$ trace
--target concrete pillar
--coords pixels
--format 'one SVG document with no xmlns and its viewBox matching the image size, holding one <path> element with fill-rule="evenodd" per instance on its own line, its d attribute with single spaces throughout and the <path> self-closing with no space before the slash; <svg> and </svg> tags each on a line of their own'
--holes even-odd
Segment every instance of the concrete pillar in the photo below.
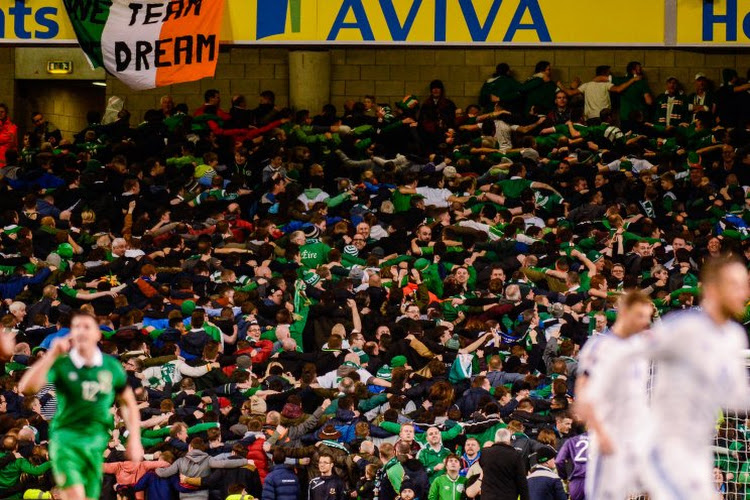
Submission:
<svg viewBox="0 0 750 500">
<path fill-rule="evenodd" d="M 301 50 L 289 52 L 289 92 L 290 104 L 295 110 L 308 109 L 313 114 L 318 114 L 322 107 L 330 102 L 331 80 L 331 70 L 330 51 L 319 51 Z"/>
</svg>

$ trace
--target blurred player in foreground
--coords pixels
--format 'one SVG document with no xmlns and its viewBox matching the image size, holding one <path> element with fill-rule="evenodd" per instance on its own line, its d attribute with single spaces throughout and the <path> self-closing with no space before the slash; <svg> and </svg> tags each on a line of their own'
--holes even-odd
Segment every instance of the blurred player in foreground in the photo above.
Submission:
<svg viewBox="0 0 750 500">
<path fill-rule="evenodd" d="M 0 360 L 6 360 L 10 358 L 13 354 L 13 350 L 15 346 L 15 334 L 12 329 L 0 326 Z"/>
<path fill-rule="evenodd" d="M 599 500 L 623 500 L 628 494 L 637 492 L 642 485 L 639 475 L 643 446 L 641 439 L 644 433 L 642 428 L 647 416 L 647 387 L 649 371 L 648 361 L 641 353 L 642 338 L 639 334 L 649 327 L 654 311 L 653 305 L 649 297 L 641 292 L 635 291 L 623 296 L 618 303 L 617 320 L 606 334 L 593 337 L 584 346 L 580 354 L 579 377 L 576 390 L 578 410 L 581 416 L 588 423 L 590 438 L 585 485 L 585 498 Z M 584 498 L 580 491 L 574 491 L 571 487 L 571 497 Z"/>
<path fill-rule="evenodd" d="M 62 500 L 99 499 L 101 489 L 103 453 L 107 446 L 113 424 L 111 409 L 116 396 L 129 434 L 126 451 L 129 460 L 141 461 L 143 453 L 140 437 L 140 420 L 134 393 L 126 383 L 126 375 L 122 367 L 116 359 L 102 353 L 96 345 L 102 337 L 96 317 L 83 313 L 76 313 L 71 320 L 70 336 L 55 341 L 50 351 L 26 371 L 18 387 L 25 395 L 35 395 L 47 382 L 55 385 L 58 401 L 57 411 L 50 425 L 50 438 L 49 449 L 55 481 L 62 490 Z"/>
<path fill-rule="evenodd" d="M 651 500 L 711 500 L 720 498 L 714 486 L 712 446 L 717 417 L 721 409 L 746 409 L 750 403 L 750 389 L 743 351 L 748 348 L 747 335 L 742 327 L 734 321 L 744 313 L 750 293 L 747 269 L 742 261 L 731 259 L 713 259 L 704 264 L 701 277 L 703 299 L 701 303 L 702 309 L 675 313 L 667 316 L 648 337 L 646 351 L 655 360 L 655 376 L 651 399 L 651 431 L 648 441 L 646 477 Z"/>
</svg>

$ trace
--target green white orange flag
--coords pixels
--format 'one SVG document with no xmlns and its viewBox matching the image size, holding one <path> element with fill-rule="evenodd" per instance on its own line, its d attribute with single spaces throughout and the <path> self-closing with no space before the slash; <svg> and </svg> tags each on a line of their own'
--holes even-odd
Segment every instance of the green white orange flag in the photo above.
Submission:
<svg viewBox="0 0 750 500">
<path fill-rule="evenodd" d="M 226 0 L 64 0 L 64 4 L 80 44 L 94 67 L 101 67 L 134 89 L 147 89 L 214 76 L 219 52 L 219 35 Z"/>
</svg>

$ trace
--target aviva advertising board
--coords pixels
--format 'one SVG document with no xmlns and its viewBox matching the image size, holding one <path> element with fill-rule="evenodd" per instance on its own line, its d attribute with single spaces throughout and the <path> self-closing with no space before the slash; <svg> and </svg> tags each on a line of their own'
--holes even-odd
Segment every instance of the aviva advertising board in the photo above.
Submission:
<svg viewBox="0 0 750 500">
<path fill-rule="evenodd" d="M 630 0 L 626 2 L 611 0 L 578 0 L 573 4 L 556 0 L 199 0 L 203 2 L 227 1 L 221 39 L 236 45 L 251 44 L 379 44 L 448 45 L 503 44 L 526 45 L 533 44 L 556 45 L 664 45 L 664 3 L 657 0 Z M 0 0 L 0 43 L 75 43 L 75 37 L 65 10 L 75 10 L 84 18 L 95 19 L 107 10 L 112 0 Z M 181 3 L 188 0 L 152 0 L 156 4 Z"/>
<path fill-rule="evenodd" d="M 709 1 L 683 0 L 678 0 L 677 9 L 677 45 L 700 45 L 727 46 L 750 45 L 750 0 L 713 0 Z"/>
</svg>

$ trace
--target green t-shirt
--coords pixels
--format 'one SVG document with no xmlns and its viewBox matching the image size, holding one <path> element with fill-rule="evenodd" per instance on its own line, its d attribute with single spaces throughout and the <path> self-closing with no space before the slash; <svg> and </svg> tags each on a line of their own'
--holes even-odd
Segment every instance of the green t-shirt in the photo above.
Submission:
<svg viewBox="0 0 750 500">
<path fill-rule="evenodd" d="M 319 241 L 316 241 L 307 243 L 300 248 L 301 261 L 304 266 L 310 269 L 314 269 L 327 262 L 328 253 L 332 250 L 328 245 Z"/>
<path fill-rule="evenodd" d="M 630 86 L 620 94 L 620 120 L 629 120 L 632 112 L 637 111 L 641 111 L 645 113 L 647 110 L 647 106 L 644 97 L 645 94 L 650 93 L 650 89 L 646 80 L 641 79 Z M 618 78 L 614 80 L 615 85 L 620 85 L 630 80 L 632 76 Z"/>
<path fill-rule="evenodd" d="M 113 420 L 110 410 L 115 400 L 115 396 L 126 387 L 126 375 L 124 370 L 115 358 L 108 355 L 102 355 L 102 363 L 98 366 L 77 368 L 69 355 L 57 358 L 48 373 L 48 382 L 55 385 L 57 397 L 57 411 L 50 425 L 51 434 L 60 429 L 84 433 L 99 432 L 107 432 L 112 428 Z"/>
<path fill-rule="evenodd" d="M 392 195 L 392 202 L 394 206 L 394 211 L 397 213 L 408 211 L 411 207 L 410 204 L 413 194 L 405 194 L 401 193 L 397 188 Z"/>
<path fill-rule="evenodd" d="M 531 187 L 533 181 L 521 178 L 517 178 L 515 179 L 508 179 L 500 181 L 497 183 L 501 188 L 504 195 L 508 198 L 515 199 L 519 199 L 524 190 Z"/>
</svg>

